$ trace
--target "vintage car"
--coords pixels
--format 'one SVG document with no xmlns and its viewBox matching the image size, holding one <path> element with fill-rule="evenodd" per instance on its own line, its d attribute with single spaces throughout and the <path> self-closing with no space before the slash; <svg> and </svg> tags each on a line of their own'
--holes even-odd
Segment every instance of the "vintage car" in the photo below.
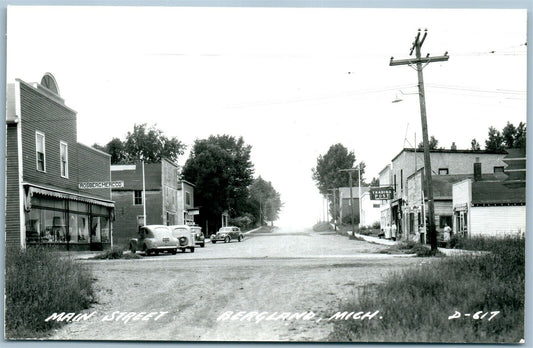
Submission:
<svg viewBox="0 0 533 348">
<path fill-rule="evenodd" d="M 191 252 L 195 252 L 195 237 L 194 233 L 188 225 L 171 225 L 173 226 L 168 226 L 171 230 L 174 237 L 178 239 L 178 248 L 184 253 L 188 248 Z"/>
<path fill-rule="evenodd" d="M 240 229 L 240 228 L 233 226 L 226 226 L 228 227 L 224 227 L 220 228 L 218 232 L 210 237 L 211 241 L 214 245 L 217 241 L 223 241 L 227 243 L 231 242 L 232 240 L 236 240 L 239 242 L 243 241 L 244 236 Z"/>
<path fill-rule="evenodd" d="M 136 253 L 137 250 L 142 250 L 146 255 L 150 255 L 153 251 L 156 255 L 160 252 L 169 252 L 173 254 L 176 254 L 178 247 L 178 240 L 172 235 L 171 231 L 167 226 L 161 225 L 148 225 L 139 227 L 138 238 L 132 238 L 129 244 L 129 248 L 132 253 Z"/>
<path fill-rule="evenodd" d="M 200 226 L 193 225 L 191 226 L 190 227 L 191 231 L 195 234 L 195 243 L 196 245 L 200 245 L 202 248 L 205 247 L 205 237 Z"/>
</svg>

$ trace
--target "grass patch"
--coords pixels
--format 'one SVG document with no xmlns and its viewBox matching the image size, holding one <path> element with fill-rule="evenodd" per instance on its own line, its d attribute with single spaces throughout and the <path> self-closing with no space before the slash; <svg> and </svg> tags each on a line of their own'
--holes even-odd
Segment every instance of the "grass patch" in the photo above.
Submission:
<svg viewBox="0 0 533 348">
<path fill-rule="evenodd" d="M 328 339 L 333 341 L 380 342 L 398 342 L 485 343 L 516 343 L 524 338 L 525 262 L 525 238 L 507 238 L 481 241 L 472 241 L 468 247 L 491 252 L 483 255 L 465 255 L 441 259 L 437 262 L 428 263 L 391 276 L 386 283 L 364 288 L 360 293 L 357 301 L 342 304 L 343 311 L 379 311 L 382 318 L 362 321 L 351 320 L 340 320 L 335 322 L 334 330 Z M 489 314 L 483 319 L 474 319 L 474 314 L 479 311 Z M 471 315 L 453 319 L 448 318 L 457 312 Z M 488 319 L 493 311 L 500 311 L 490 322 Z"/>
<path fill-rule="evenodd" d="M 446 256 L 444 254 L 437 250 L 434 256 L 432 252 L 430 247 L 419 243 L 414 241 L 402 241 L 386 249 L 380 251 L 380 253 L 389 254 L 416 254 L 417 258 L 418 257 Z"/>
<path fill-rule="evenodd" d="M 102 253 L 90 258 L 91 259 L 100 259 L 98 260 L 107 259 L 137 259 L 142 258 L 140 255 L 131 253 L 129 252 L 125 252 L 125 248 L 121 247 L 114 247 L 111 249 L 107 250 Z"/>
<path fill-rule="evenodd" d="M 47 336 L 48 331 L 63 324 L 54 321 L 44 322 L 52 313 L 70 312 L 78 312 L 89 307 L 95 298 L 92 275 L 88 269 L 76 262 L 71 258 L 61 256 L 53 250 L 45 247 L 31 247 L 24 251 L 17 248 L 6 248 L 5 271 L 5 339 L 35 338 Z"/>
</svg>

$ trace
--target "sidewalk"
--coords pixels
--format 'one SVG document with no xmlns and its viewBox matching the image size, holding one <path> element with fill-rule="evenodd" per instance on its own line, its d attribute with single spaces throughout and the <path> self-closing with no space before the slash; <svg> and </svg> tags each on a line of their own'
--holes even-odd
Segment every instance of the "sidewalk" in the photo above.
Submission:
<svg viewBox="0 0 533 348">
<path fill-rule="evenodd" d="M 389 245 L 390 246 L 394 245 L 399 241 L 395 241 L 384 239 L 379 238 L 371 236 L 363 235 L 358 233 L 354 233 L 354 235 L 355 237 L 363 239 L 368 242 L 385 245 Z"/>
</svg>

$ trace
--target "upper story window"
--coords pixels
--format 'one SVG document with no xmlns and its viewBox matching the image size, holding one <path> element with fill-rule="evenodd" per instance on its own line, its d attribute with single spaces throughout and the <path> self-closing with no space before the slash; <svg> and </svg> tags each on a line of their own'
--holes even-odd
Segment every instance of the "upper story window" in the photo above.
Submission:
<svg viewBox="0 0 533 348">
<path fill-rule="evenodd" d="M 187 205 L 191 205 L 191 196 L 190 192 L 185 192 L 185 204 Z"/>
<path fill-rule="evenodd" d="M 494 169 L 494 173 L 504 173 L 504 167 L 502 166 L 495 166 Z"/>
<path fill-rule="evenodd" d="M 46 172 L 45 151 L 45 134 L 38 131 L 36 131 L 36 167 L 38 171 Z"/>
<path fill-rule="evenodd" d="M 438 175 L 448 175 L 449 173 L 449 169 L 447 168 L 439 168 L 438 173 Z"/>
<path fill-rule="evenodd" d="M 60 141 L 60 165 L 61 177 L 68 178 L 68 145 L 66 142 Z"/>
<path fill-rule="evenodd" d="M 142 191 L 140 190 L 135 190 L 134 193 L 134 205 L 142 205 L 143 203 L 143 198 Z"/>
</svg>

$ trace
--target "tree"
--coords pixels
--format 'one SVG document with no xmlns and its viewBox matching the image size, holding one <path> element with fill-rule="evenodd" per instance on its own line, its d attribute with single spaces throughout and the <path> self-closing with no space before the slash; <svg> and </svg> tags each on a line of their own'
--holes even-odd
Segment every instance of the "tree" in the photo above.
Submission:
<svg viewBox="0 0 533 348">
<path fill-rule="evenodd" d="M 164 158 L 176 164 L 178 156 L 183 154 L 186 146 L 179 141 L 176 137 L 169 138 L 163 134 L 161 130 L 155 128 L 155 125 L 148 128 L 146 124 L 135 125 L 133 132 L 128 132 L 124 141 L 118 138 L 114 138 L 104 146 L 96 144 L 92 146 L 108 153 L 111 155 L 111 164 L 125 164 L 143 160 L 147 163 L 155 163 L 159 162 Z"/>
<path fill-rule="evenodd" d="M 501 133 L 495 128 L 491 126 L 488 133 L 488 138 L 485 142 L 485 148 L 487 151 L 498 152 L 503 152 L 504 150 L 504 139 Z"/>
<path fill-rule="evenodd" d="M 502 132 L 503 142 L 506 148 L 514 148 L 514 142 L 516 137 L 517 129 L 515 126 L 508 121 L 506 125 L 502 130 Z"/>
<path fill-rule="evenodd" d="M 522 122 L 521 121 L 516 129 L 515 138 L 513 144 L 515 148 L 526 148 L 526 141 L 527 135 L 526 124 Z"/>
<path fill-rule="evenodd" d="M 312 169 L 312 177 L 316 184 L 319 191 L 322 195 L 329 194 L 328 190 L 330 189 L 349 186 L 349 178 L 347 173 L 339 172 L 339 169 L 348 169 L 353 167 L 356 159 L 354 153 L 347 151 L 349 150 L 340 143 L 331 146 L 325 155 L 318 155 L 316 167 Z M 352 175 L 353 183 L 358 183 L 359 173 L 357 169 Z M 364 162 L 361 162 L 361 179 L 364 174 L 365 168 Z"/>
<path fill-rule="evenodd" d="M 147 124 L 135 124 L 133 132 L 128 132 L 124 145 L 124 151 L 129 162 L 139 161 L 143 160 L 147 163 L 155 163 L 160 162 L 162 158 L 165 158 L 172 162 L 176 163 L 178 156 L 184 154 L 185 145 L 180 142 L 176 137 L 169 138 L 165 136 L 161 130 L 157 129 L 153 126 L 147 128 Z"/>
<path fill-rule="evenodd" d="M 266 181 L 259 176 L 259 177 L 255 179 L 249 189 L 250 197 L 252 203 L 255 209 L 251 212 L 257 217 L 256 220 L 260 225 L 264 225 L 266 221 L 273 221 L 277 220 L 280 211 L 283 205 L 281 201 L 280 195 L 274 188 L 271 183 Z"/>
<path fill-rule="evenodd" d="M 439 141 L 433 136 L 431 136 L 429 140 L 429 148 L 430 150 L 434 150 L 438 149 L 438 143 Z M 418 149 L 423 150 L 423 142 L 420 142 L 418 145 Z"/>
<path fill-rule="evenodd" d="M 128 157 L 127 152 L 126 154 L 124 143 L 118 138 L 114 138 L 108 143 L 107 143 L 105 147 L 107 152 L 111 155 L 111 163 L 114 164 L 124 163 L 127 161 Z"/>
<path fill-rule="evenodd" d="M 379 177 L 374 177 L 371 182 L 370 185 L 372 187 L 378 187 L 380 186 Z"/>
<path fill-rule="evenodd" d="M 471 144 L 471 150 L 475 151 L 479 151 L 480 149 L 480 145 L 476 139 L 474 139 L 476 138 L 472 139 Z"/>
<path fill-rule="evenodd" d="M 184 179 L 195 184 L 195 200 L 197 205 L 201 207 L 201 212 L 199 219 L 201 224 L 207 222 L 211 231 L 220 226 L 221 214 L 226 211 L 231 218 L 239 217 L 250 209 L 248 199 L 249 195 L 248 186 L 253 182 L 253 165 L 250 160 L 251 145 L 245 145 L 244 139 L 226 135 L 211 136 L 207 139 L 196 140 L 192 149 L 190 155 L 183 168 L 182 175 Z"/>
</svg>

